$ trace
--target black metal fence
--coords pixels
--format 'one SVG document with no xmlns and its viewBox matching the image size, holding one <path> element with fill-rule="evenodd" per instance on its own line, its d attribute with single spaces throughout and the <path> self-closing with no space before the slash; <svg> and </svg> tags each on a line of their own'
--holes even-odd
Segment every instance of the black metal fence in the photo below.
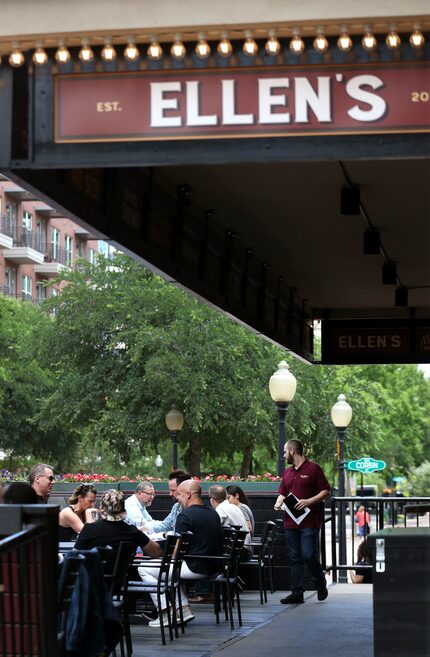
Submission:
<svg viewBox="0 0 430 657">
<path fill-rule="evenodd" d="M 430 519 L 430 497 L 333 497 L 331 501 L 330 512 L 326 514 L 325 523 L 321 537 L 321 556 L 324 569 L 332 572 L 334 582 L 347 582 L 346 571 L 353 569 L 358 545 L 364 538 L 357 536 L 355 518 L 355 514 L 359 506 L 364 506 L 364 519 L 368 513 L 370 520 L 369 532 L 377 531 L 386 527 L 403 526 L 424 526 L 429 527 Z M 342 515 L 350 520 L 344 532 L 339 531 L 339 519 Z M 327 563 L 329 553 L 331 557 L 331 563 Z"/>
<path fill-rule="evenodd" d="M 0 511 L 0 657 L 57 657 L 57 617 L 58 507 L 43 505 L 2 505 Z"/>
</svg>

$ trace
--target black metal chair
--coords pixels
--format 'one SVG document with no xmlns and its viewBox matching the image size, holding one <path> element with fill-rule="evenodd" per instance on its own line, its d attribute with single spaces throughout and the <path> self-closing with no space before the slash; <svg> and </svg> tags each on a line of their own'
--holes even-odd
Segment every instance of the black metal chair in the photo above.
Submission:
<svg viewBox="0 0 430 657">
<path fill-rule="evenodd" d="M 131 657 L 132 651 L 132 641 L 128 613 L 127 596 L 129 576 L 130 570 L 136 550 L 135 544 L 130 542 L 120 542 L 118 550 L 114 551 L 115 557 L 113 561 L 113 567 L 109 569 L 109 557 L 104 577 L 115 608 L 119 611 L 122 623 L 123 633 L 120 640 L 120 645 L 121 657 L 124 657 L 124 637 L 125 639 L 127 657 Z"/>
<path fill-rule="evenodd" d="M 181 583 L 180 578 L 181 570 L 184 559 L 188 552 L 191 539 L 193 535 L 192 532 L 186 532 L 181 534 L 177 542 L 174 558 L 172 561 L 172 570 L 170 584 L 172 607 L 174 611 L 176 607 L 176 596 L 178 600 L 179 619 L 181 627 L 181 632 L 185 633 L 185 625 L 183 615 L 181 592 Z M 173 624 L 176 638 L 178 636 L 178 618 L 176 613 L 174 613 L 173 620 Z"/>
<path fill-rule="evenodd" d="M 273 564 L 273 549 L 276 532 L 276 524 L 272 521 L 267 521 L 264 526 L 260 544 L 253 545 L 258 549 L 258 554 L 248 561 L 241 564 L 241 568 L 251 568 L 258 569 L 258 576 L 260 595 L 260 604 L 267 602 L 267 574 L 269 580 L 270 590 L 273 595 L 274 591 Z"/>
<path fill-rule="evenodd" d="M 157 595 L 157 610 L 159 615 L 162 644 L 166 645 L 165 631 L 163 620 L 163 611 L 167 614 L 169 638 L 172 642 L 173 638 L 173 625 L 176 620 L 176 611 L 173 607 L 173 616 L 175 620 L 172 621 L 171 585 L 173 568 L 172 561 L 177 543 L 180 538 L 180 534 L 173 534 L 167 536 L 161 560 L 151 560 L 143 559 L 135 562 L 135 565 L 143 565 L 153 566 L 158 569 L 157 584 L 146 584 L 142 581 L 130 581 L 128 584 L 128 594 L 138 595 L 144 593 L 152 593 Z M 166 601 L 166 609 L 162 608 L 162 596 L 164 596 Z"/>
<path fill-rule="evenodd" d="M 58 586 L 58 597 L 57 595 L 59 620 L 58 625 L 57 638 L 59 655 L 62 657 L 66 654 L 66 648 L 65 644 L 67 623 L 68 619 L 72 596 L 81 567 L 86 558 L 82 555 L 78 554 L 67 556 L 62 565 Z"/>
</svg>

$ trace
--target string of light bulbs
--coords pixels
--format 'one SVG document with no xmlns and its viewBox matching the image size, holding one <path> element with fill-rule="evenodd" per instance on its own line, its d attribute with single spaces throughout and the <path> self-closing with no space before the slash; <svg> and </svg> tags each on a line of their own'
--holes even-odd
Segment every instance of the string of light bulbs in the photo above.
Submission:
<svg viewBox="0 0 430 657">
<path fill-rule="evenodd" d="M 200 33 L 193 49 L 187 50 L 190 46 L 189 42 L 185 43 L 179 34 L 175 35 L 169 54 L 175 61 L 181 61 L 192 52 L 203 61 L 212 55 L 212 48 L 204 34 Z M 402 38 L 393 26 L 380 43 L 370 27 L 366 27 L 360 42 L 361 47 L 368 52 L 374 52 L 382 42 L 389 49 L 394 51 L 402 46 Z M 242 52 L 250 59 L 261 53 L 261 47 L 251 31 L 245 31 Z M 290 40 L 286 44 L 293 55 L 300 56 L 305 52 L 307 45 L 298 28 L 294 28 Z M 146 58 L 153 61 L 161 60 L 166 53 L 161 42 L 154 36 L 145 47 Z M 277 37 L 275 30 L 269 30 L 264 46 L 264 52 L 269 56 L 276 57 L 282 49 L 281 39 Z M 125 60 L 136 63 L 143 55 L 134 38 L 130 36 L 122 54 Z M 347 54 L 354 48 L 354 40 L 350 35 L 346 26 L 342 26 L 336 44 L 339 51 Z M 234 47 L 227 33 L 222 33 L 215 49 L 221 58 L 230 58 L 234 52 Z M 105 62 L 114 62 L 118 56 L 117 47 L 114 46 L 112 37 L 106 37 L 100 52 L 101 59 Z M 88 37 L 82 37 L 77 59 L 83 63 L 89 63 L 96 57 Z M 25 64 L 26 56 L 18 42 L 14 42 L 7 60 L 11 66 L 17 68 Z M 315 52 L 322 54 L 329 50 L 330 42 L 322 28 L 317 28 L 312 47 Z M 64 40 L 60 40 L 54 54 L 55 61 L 62 66 L 72 60 L 72 55 Z M 42 41 L 37 41 L 31 59 L 35 65 L 42 66 L 48 64 L 49 58 Z M 425 45 L 425 37 L 419 26 L 415 26 L 408 39 L 410 46 L 418 51 Z"/>
</svg>

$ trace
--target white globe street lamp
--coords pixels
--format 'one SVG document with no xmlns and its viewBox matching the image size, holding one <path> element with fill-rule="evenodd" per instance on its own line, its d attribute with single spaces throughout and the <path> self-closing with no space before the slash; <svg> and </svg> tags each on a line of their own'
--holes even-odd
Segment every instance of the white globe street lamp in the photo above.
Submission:
<svg viewBox="0 0 430 657">
<path fill-rule="evenodd" d="M 281 361 L 278 365 L 278 369 L 271 377 L 269 381 L 269 390 L 272 400 L 276 403 L 278 411 L 279 423 L 278 455 L 277 464 L 277 476 L 282 477 L 285 466 L 284 454 L 285 434 L 285 420 L 288 410 L 289 404 L 293 399 L 295 395 L 297 386 L 297 382 L 294 376 L 289 370 L 289 366 L 285 361 Z"/>
<path fill-rule="evenodd" d="M 173 405 L 170 411 L 165 416 L 166 425 L 170 433 L 171 438 L 172 442 L 173 452 L 173 469 L 177 470 L 177 455 L 178 433 L 182 430 L 184 422 L 184 417 L 182 413 Z"/>
</svg>

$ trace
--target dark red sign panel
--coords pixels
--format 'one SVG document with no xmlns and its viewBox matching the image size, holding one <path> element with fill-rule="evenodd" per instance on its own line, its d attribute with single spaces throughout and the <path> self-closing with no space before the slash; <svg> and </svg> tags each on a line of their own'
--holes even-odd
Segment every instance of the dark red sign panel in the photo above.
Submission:
<svg viewBox="0 0 430 657">
<path fill-rule="evenodd" d="M 385 132 L 421 132 L 430 130 L 430 77 L 427 63 L 384 65 L 335 65 L 324 67 L 271 67 L 232 69 L 181 70 L 59 75 L 55 77 L 55 142 L 151 140 L 310 135 Z"/>
</svg>

